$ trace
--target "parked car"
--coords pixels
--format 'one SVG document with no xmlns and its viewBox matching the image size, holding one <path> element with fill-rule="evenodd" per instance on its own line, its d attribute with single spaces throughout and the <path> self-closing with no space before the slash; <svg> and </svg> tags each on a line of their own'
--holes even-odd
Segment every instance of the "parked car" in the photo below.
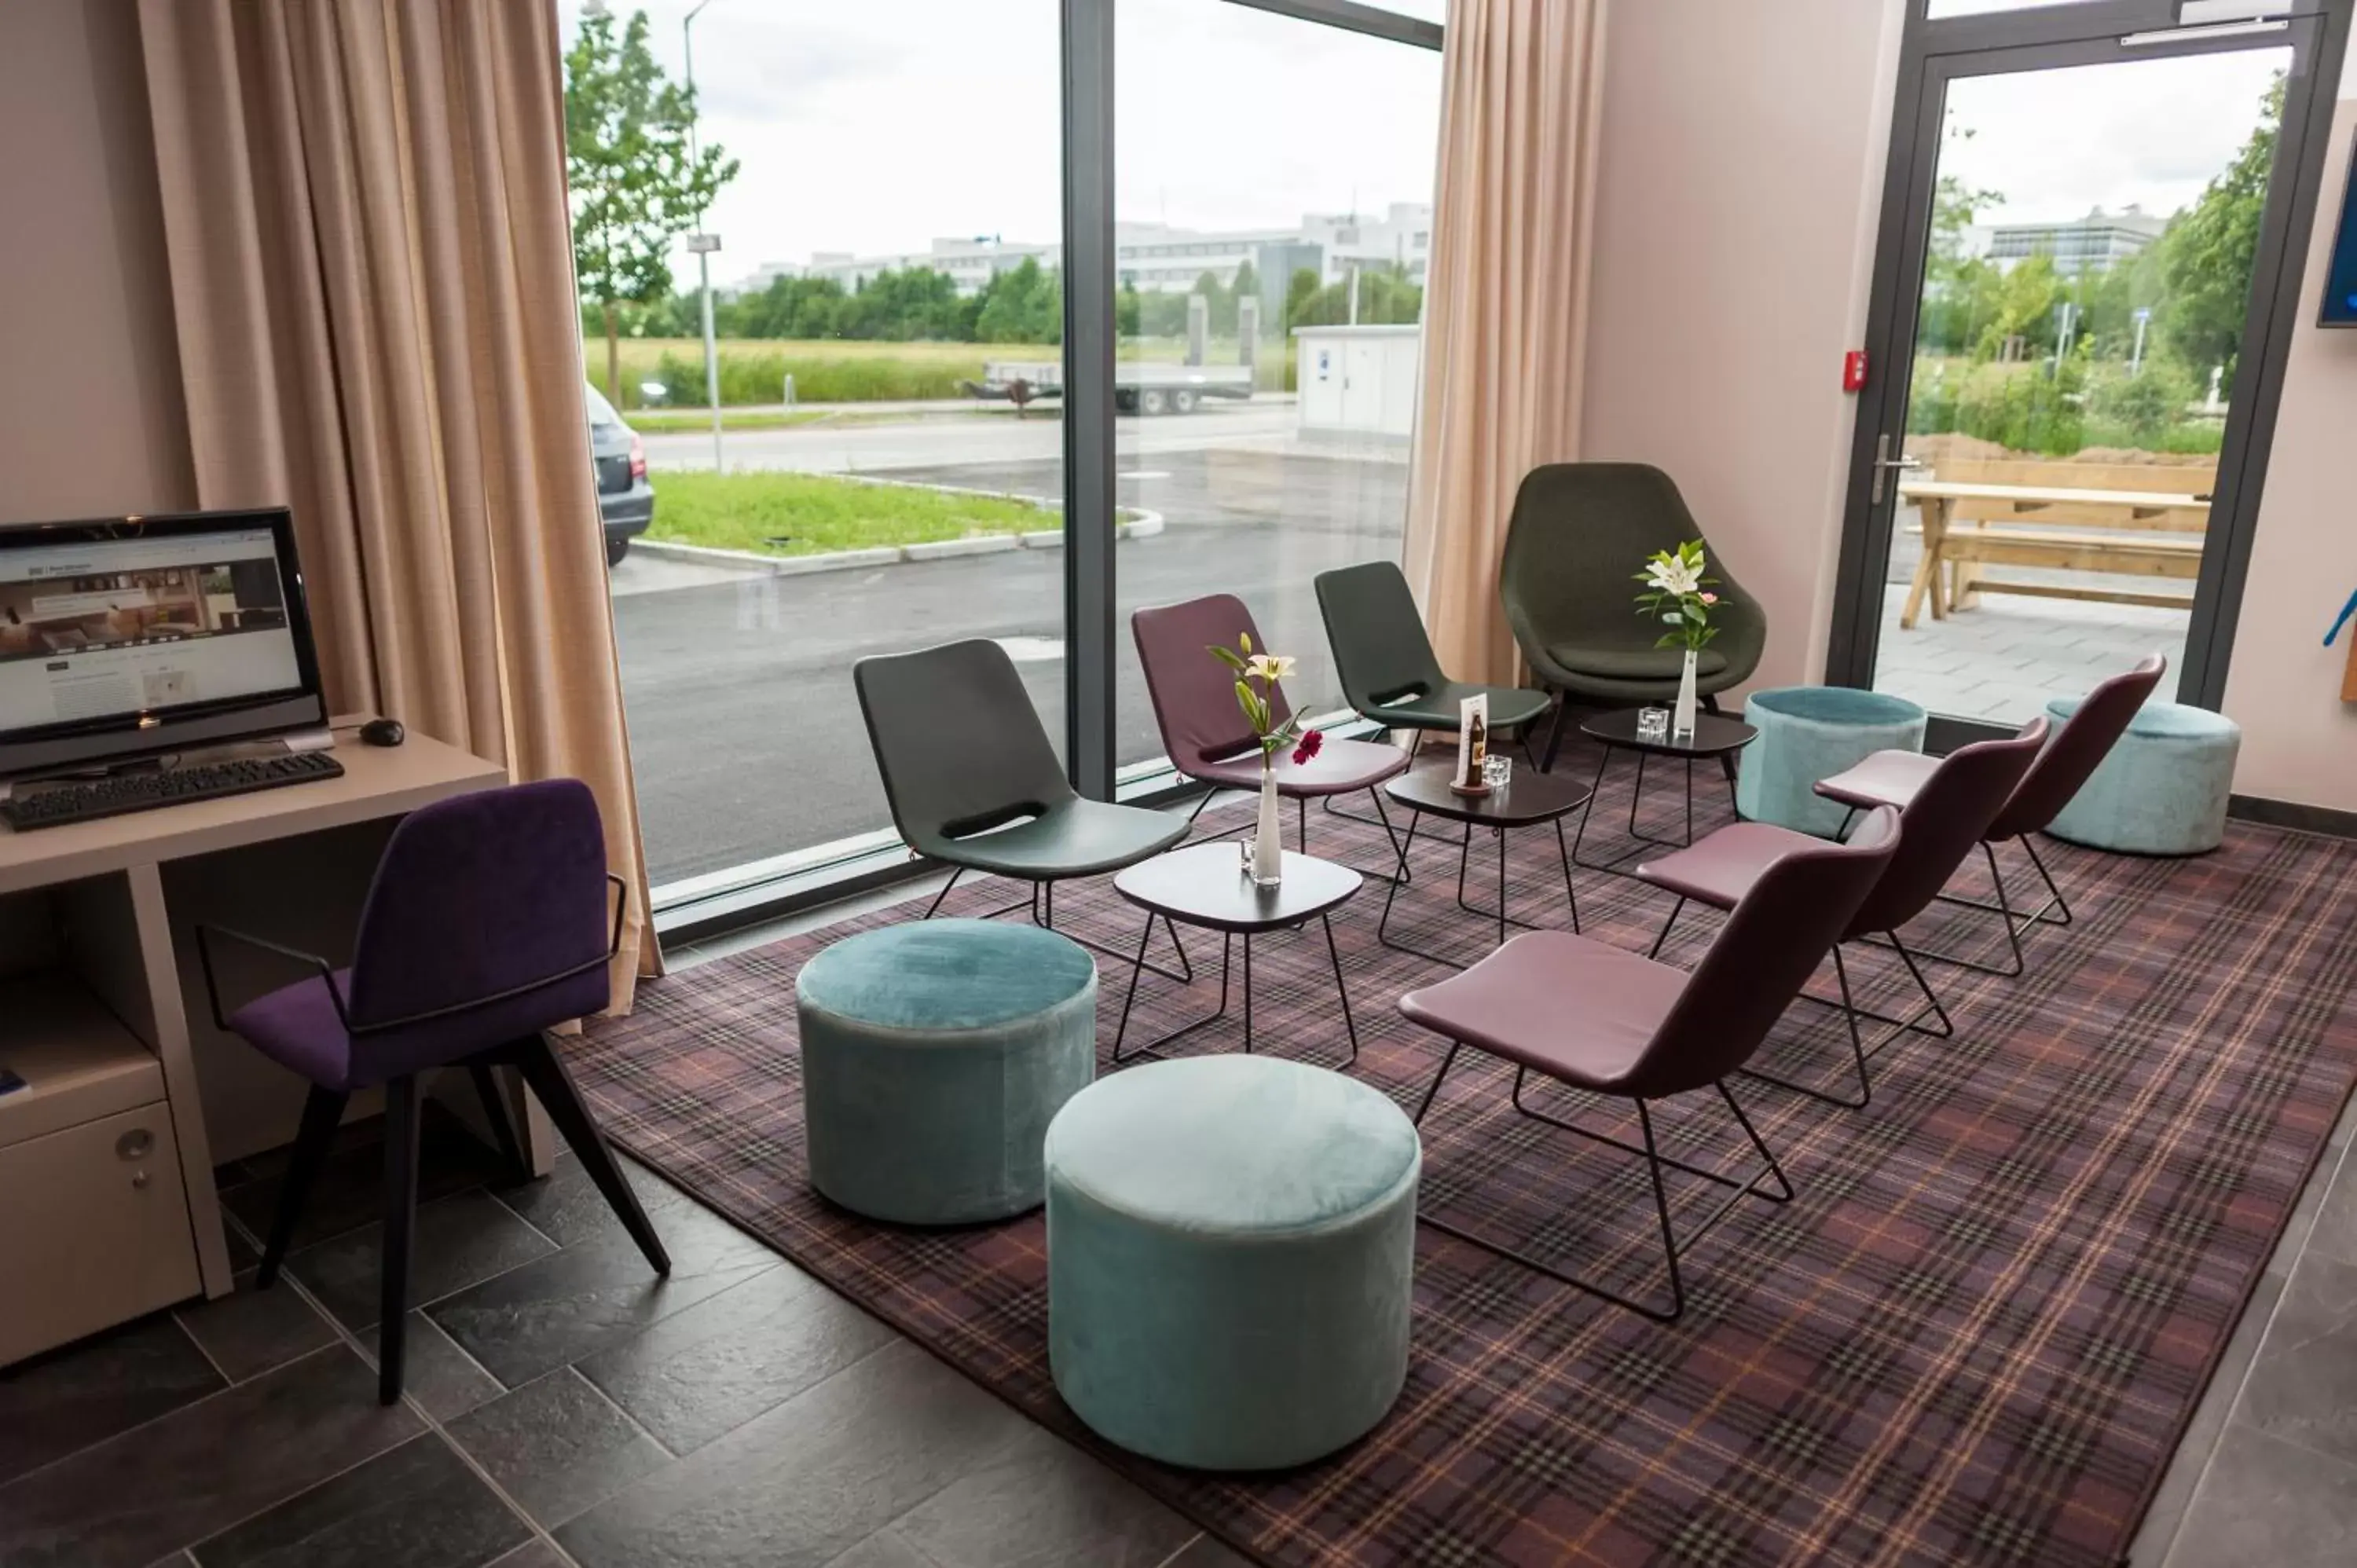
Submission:
<svg viewBox="0 0 2357 1568">
<path fill-rule="evenodd" d="M 654 492 L 649 479 L 643 442 L 596 387 L 586 385 L 586 398 L 599 506 L 609 567 L 619 564 L 627 555 L 631 539 L 648 531 L 653 514 Z"/>
</svg>

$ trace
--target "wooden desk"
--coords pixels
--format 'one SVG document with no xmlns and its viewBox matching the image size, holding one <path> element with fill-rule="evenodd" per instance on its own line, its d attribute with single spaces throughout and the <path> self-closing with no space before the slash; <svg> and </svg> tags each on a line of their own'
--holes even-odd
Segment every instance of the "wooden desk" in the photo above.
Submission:
<svg viewBox="0 0 2357 1568">
<path fill-rule="evenodd" d="M 1978 593 L 1986 592 L 2190 608 L 2190 595 L 1988 579 L 1978 575 L 1980 565 L 1996 564 L 2191 580 L 2199 576 L 2210 502 L 2195 495 L 2136 490 L 1925 480 L 1902 482 L 1899 494 L 1920 507 L 1923 549 L 1902 608 L 1900 626 L 1911 630 L 1927 598 L 1934 619 L 1944 619 L 1951 609 L 1970 607 Z M 2004 526 L 2012 520 L 2033 526 Z"/>
<path fill-rule="evenodd" d="M 0 1365 L 198 1294 L 225 1294 L 232 1284 L 212 1175 L 215 1165 L 289 1139 L 304 1091 L 290 1075 L 211 1027 L 192 933 L 197 922 L 219 920 L 347 961 L 362 897 L 385 839 L 401 815 L 436 800 L 506 782 L 505 768 L 421 736 L 398 748 L 369 748 L 346 736 L 336 749 L 343 778 L 19 834 L 0 828 L 0 1059 L 31 1085 L 0 1099 L 0 1236 L 7 1237 L 8 1268 L 0 1271 Z M 250 957 L 221 955 L 223 989 L 240 998 L 297 977 Z"/>
</svg>

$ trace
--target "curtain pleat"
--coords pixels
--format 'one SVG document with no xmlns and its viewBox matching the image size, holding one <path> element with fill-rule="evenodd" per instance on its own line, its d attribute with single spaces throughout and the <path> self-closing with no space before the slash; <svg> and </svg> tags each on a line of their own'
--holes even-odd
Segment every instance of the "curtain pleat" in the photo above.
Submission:
<svg viewBox="0 0 2357 1568">
<path fill-rule="evenodd" d="M 1512 682 L 1520 662 L 1497 598 L 1497 569 L 1516 487 L 1533 466 L 1578 457 L 1607 0 L 1452 0 L 1447 27 L 1436 220 L 1425 331 L 1425 375 L 1416 432 L 1404 563 L 1444 668 L 1459 680 Z"/>
<path fill-rule="evenodd" d="M 553 6 L 456 0 L 141 0 L 142 41 L 155 126 L 171 284 L 199 500 L 207 508 L 285 503 L 295 510 L 331 703 L 398 715 L 410 728 L 506 764 L 514 778 L 579 777 L 597 792 L 607 824 L 609 863 L 635 889 L 614 994 L 627 1007 L 635 976 L 657 971 L 584 407 L 562 134 L 561 50 Z"/>
</svg>

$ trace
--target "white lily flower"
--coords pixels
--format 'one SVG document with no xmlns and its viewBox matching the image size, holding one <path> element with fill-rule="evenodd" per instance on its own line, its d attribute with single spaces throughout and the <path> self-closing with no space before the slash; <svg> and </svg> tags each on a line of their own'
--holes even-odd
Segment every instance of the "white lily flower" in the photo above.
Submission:
<svg viewBox="0 0 2357 1568">
<path fill-rule="evenodd" d="M 1253 657 L 1248 662 L 1248 673 L 1268 683 L 1278 683 L 1291 677 L 1298 661 L 1294 657 L 1260 654 Z"/>
<path fill-rule="evenodd" d="M 1649 564 L 1647 579 L 1650 585 L 1663 592 L 1680 596 L 1691 596 L 1698 590 L 1700 572 L 1678 561 L 1658 560 Z"/>
</svg>

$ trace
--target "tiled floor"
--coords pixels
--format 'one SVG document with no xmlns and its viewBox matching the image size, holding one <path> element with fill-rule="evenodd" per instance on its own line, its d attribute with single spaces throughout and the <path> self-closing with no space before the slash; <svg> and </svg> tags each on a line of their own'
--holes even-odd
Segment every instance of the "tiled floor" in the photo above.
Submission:
<svg viewBox="0 0 2357 1568">
<path fill-rule="evenodd" d="M 2189 617 L 2181 610 L 2000 595 L 1985 596 L 1978 606 L 1934 621 L 1926 611 L 1910 630 L 1898 625 L 1906 587 L 1888 585 L 1873 686 L 1914 700 L 1932 713 L 2018 725 L 2042 712 L 2049 697 L 2081 697 L 2102 678 L 2127 669 L 2155 650 L 2168 654 L 2172 672 L 2162 694 L 2174 691 L 2174 671 L 2180 665 Z"/>
<path fill-rule="evenodd" d="M 0 1568 L 330 1568 L 771 1567 L 953 1568 L 989 1564 L 1232 1568 L 1241 1561 L 1092 1459 L 1015 1413 L 647 1172 L 632 1174 L 676 1261 L 670 1281 L 656 1283 L 572 1160 L 545 1182 L 513 1186 L 453 1122 L 430 1121 L 407 1402 L 387 1411 L 373 1402 L 374 1153 L 363 1127 L 332 1163 L 280 1288 L 188 1306 L 0 1374 Z M 2344 1566 L 2357 1557 L 2357 1172 L 2343 1173 L 2355 1114 L 2344 1119 L 2130 1559 L 2139 1568 Z M 222 1173 L 243 1267 L 277 1193 L 268 1159 Z M 780 926 L 673 954 L 681 966 L 791 931 Z"/>
</svg>

